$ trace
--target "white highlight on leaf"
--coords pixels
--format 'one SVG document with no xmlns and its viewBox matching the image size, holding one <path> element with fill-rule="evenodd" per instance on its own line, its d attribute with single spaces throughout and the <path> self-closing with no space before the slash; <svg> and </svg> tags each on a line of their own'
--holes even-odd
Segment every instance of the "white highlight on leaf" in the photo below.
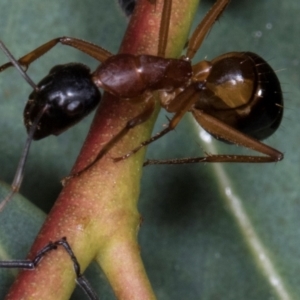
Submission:
<svg viewBox="0 0 300 300">
<path fill-rule="evenodd" d="M 254 37 L 257 38 L 261 38 L 263 34 L 262 32 L 258 30 L 259 31 L 255 31 L 253 34 Z"/>
<path fill-rule="evenodd" d="M 267 23 L 266 25 L 266 29 L 270 30 L 270 28 L 271 30 L 273 26 L 272 23 Z"/>
<path fill-rule="evenodd" d="M 203 129 L 201 127 L 201 131 L 199 131 L 199 136 L 203 141 L 207 143 L 211 143 L 212 141 L 212 136 L 207 132 Z"/>
<path fill-rule="evenodd" d="M 269 283 L 274 292 L 280 300 L 289 300 L 293 299 L 285 286 L 284 281 L 280 276 L 270 258 L 269 251 L 265 248 L 252 223 L 243 206 L 241 199 L 237 196 L 232 188 L 233 185 L 225 171 L 221 163 L 213 163 L 212 166 L 217 176 L 218 182 L 221 189 L 225 195 L 224 199 L 228 209 L 234 217 L 244 239 L 258 267 Z M 214 154 L 218 152 L 211 141 L 206 144 L 207 152 Z M 201 131 L 205 131 L 195 122 L 198 128 L 200 137 L 202 137 Z"/>
</svg>

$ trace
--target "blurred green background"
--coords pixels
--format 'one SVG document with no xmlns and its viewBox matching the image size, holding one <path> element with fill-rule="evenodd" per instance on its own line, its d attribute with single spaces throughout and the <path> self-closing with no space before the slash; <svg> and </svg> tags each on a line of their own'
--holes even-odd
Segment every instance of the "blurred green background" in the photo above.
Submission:
<svg viewBox="0 0 300 300">
<path fill-rule="evenodd" d="M 232 0 L 231 4 L 209 34 L 195 60 L 211 59 L 220 54 L 231 51 L 252 51 L 264 57 L 275 69 L 281 82 L 285 100 L 285 109 L 282 127 L 265 142 L 285 153 L 284 161 L 274 164 L 224 164 L 217 167 L 207 164 L 175 166 L 150 166 L 144 169 L 139 207 L 144 220 L 139 236 L 144 262 L 158 299 L 241 299 L 297 299 L 300 292 L 300 198 L 300 153 L 298 149 L 300 128 L 298 121 L 300 94 L 300 19 L 300 2 L 292 0 Z M 126 27 L 127 21 L 115 1 L 105 0 L 68 1 L 2 0 L 0 4 L 0 37 L 15 56 L 19 57 L 52 38 L 65 35 L 86 39 L 116 53 Z M 59 137 L 52 137 L 33 143 L 21 192 L 44 211 L 48 211 L 61 188 L 60 179 L 67 175 L 79 151 L 92 118 L 90 117 Z M 23 108 L 31 89 L 15 69 L 10 69 L 0 75 L 0 178 L 7 183 L 11 183 L 26 135 L 22 119 Z M 39 209 L 21 199 L 16 199 L 9 204 L 0 216 L 0 259 L 24 258 L 45 216 Z M 198 129 L 190 116 L 186 116 L 176 130 L 149 147 L 147 158 L 161 158 L 201 156 L 206 146 L 199 137 Z M 28 72 L 35 82 L 39 81 L 53 65 L 75 61 L 86 63 L 93 69 L 98 64 L 83 54 L 68 47 L 59 46 L 31 66 Z M 245 227 L 254 229 L 266 252 L 253 251 L 249 245 L 249 233 L 243 231 L 236 217 L 237 207 L 232 205 L 225 192 L 224 187 L 230 188 L 243 208 L 252 225 Z M 93 266 L 88 272 L 91 281 L 101 299 L 114 299 L 107 282 L 97 267 Z M 10 270 L 0 270 L 0 299 L 4 295 L 12 280 L 15 273 Z M 250 153 L 235 146 L 230 146 L 215 142 L 216 153 Z M 269 259 L 276 272 L 273 279 L 261 269 L 264 254 Z M 215 1 L 203 0 L 198 10 L 194 26 Z M 155 131 L 159 130 L 166 121 L 165 112 L 161 112 Z M 85 299 L 78 290 L 72 299 Z M 0 52 L 0 64 L 6 62 L 5 56 Z M 287 292 L 279 297 L 278 287 Z"/>
</svg>

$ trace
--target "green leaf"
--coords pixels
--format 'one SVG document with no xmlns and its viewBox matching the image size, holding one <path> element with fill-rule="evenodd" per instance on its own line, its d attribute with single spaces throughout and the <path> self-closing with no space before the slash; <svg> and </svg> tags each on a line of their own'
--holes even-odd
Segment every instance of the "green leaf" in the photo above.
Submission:
<svg viewBox="0 0 300 300">
<path fill-rule="evenodd" d="M 233 1 L 209 34 L 195 60 L 211 59 L 220 54 L 231 51 L 252 51 L 264 57 L 278 72 L 285 98 L 285 112 L 282 126 L 266 143 L 285 153 L 285 160 L 276 164 L 224 164 L 217 167 L 208 164 L 183 166 L 148 166 L 144 172 L 139 208 L 144 220 L 139 235 L 143 259 L 158 299 L 296 299 L 300 291 L 299 276 L 299 189 L 299 171 L 298 146 L 300 128 L 297 119 L 298 101 L 300 94 L 299 49 L 300 23 L 299 18 L 300 4 L 296 1 L 241 1 Z M 115 53 L 122 38 L 127 22 L 114 1 L 103 0 L 75 1 L 70 2 L 29 0 L 25 2 L 2 0 L 0 4 L 0 37 L 15 56 L 20 56 L 52 38 L 65 35 L 78 37 L 96 43 Z M 44 210 L 49 209 L 60 190 L 60 179 L 67 175 L 79 151 L 91 119 L 89 118 L 59 137 L 51 137 L 33 144 L 26 170 L 25 180 L 21 190 L 23 194 Z M 25 139 L 25 130 L 22 123 L 22 112 L 24 104 L 31 90 L 15 69 L 0 74 L 1 133 L 0 138 L 0 177 L 7 182 L 11 182 Z M 37 208 L 21 199 L 14 199 L 0 215 L 1 233 L 1 259 L 6 257 L 23 259 L 27 254 L 30 245 L 42 222 L 44 216 Z M 197 128 L 190 117 L 186 117 L 175 131 L 149 147 L 147 158 L 171 158 L 203 155 L 204 145 L 200 140 Z M 33 64 L 28 73 L 36 81 L 43 77 L 53 65 L 73 61 L 87 63 L 93 70 L 97 63 L 75 50 L 60 46 Z M 97 280 L 104 277 L 95 267 L 96 279 L 92 284 L 102 299 L 114 299 L 106 282 Z M 243 228 L 244 217 L 237 219 L 237 205 L 225 192 L 225 187 L 230 188 L 250 222 Z M 241 149 L 216 142 L 216 153 L 240 153 Z M 12 279 L 11 270 L 1 270 L 1 283 L 0 294 L 3 299 L 3 287 Z M 202 1 L 195 25 L 212 5 L 213 1 Z M 253 234 L 249 235 L 249 229 L 254 230 L 258 243 L 264 247 L 253 249 Z M 154 131 L 158 130 L 167 122 L 164 111 Z M 4 55 L 0 53 L 0 63 L 7 61 Z M 267 258 L 272 268 L 265 271 Z"/>
</svg>

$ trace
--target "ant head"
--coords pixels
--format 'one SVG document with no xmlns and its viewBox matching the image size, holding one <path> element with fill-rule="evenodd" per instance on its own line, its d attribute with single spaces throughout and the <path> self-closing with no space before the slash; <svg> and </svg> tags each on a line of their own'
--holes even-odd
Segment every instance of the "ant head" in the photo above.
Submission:
<svg viewBox="0 0 300 300">
<path fill-rule="evenodd" d="M 42 109 L 47 108 L 41 117 L 37 127 L 33 135 L 33 139 L 37 140 L 52 134 L 57 135 L 61 133 L 81 120 L 97 106 L 101 98 L 101 95 L 98 89 L 91 79 L 89 68 L 81 64 L 75 63 L 70 63 L 63 65 L 58 65 L 52 68 L 47 76 L 41 80 L 34 91 L 30 95 L 24 110 L 24 121 L 28 132 Z"/>
</svg>

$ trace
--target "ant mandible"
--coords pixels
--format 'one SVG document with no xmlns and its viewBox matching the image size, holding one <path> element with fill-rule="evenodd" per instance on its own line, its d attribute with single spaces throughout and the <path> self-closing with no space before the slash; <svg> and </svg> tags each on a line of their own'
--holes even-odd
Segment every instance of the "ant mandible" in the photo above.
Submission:
<svg viewBox="0 0 300 300">
<path fill-rule="evenodd" d="M 173 161 L 173 163 L 200 162 L 274 162 L 284 159 L 282 153 L 260 142 L 275 132 L 281 122 L 283 111 L 283 100 L 279 81 L 275 73 L 265 60 L 252 52 L 231 52 L 220 56 L 210 61 L 202 61 L 192 66 L 191 61 L 211 27 L 224 11 L 230 0 L 218 0 L 197 27 L 188 42 L 186 54 L 179 59 L 164 58 L 167 41 L 172 0 L 165 0 L 161 20 L 158 56 L 123 54 L 113 55 L 105 49 L 85 41 L 68 37 L 58 37 L 44 44 L 16 61 L 1 42 L 1 47 L 11 61 L 0 68 L 0 72 L 13 65 L 17 67 L 23 76 L 34 89 L 30 95 L 24 111 L 24 119 L 28 134 L 27 142 L 12 185 L 12 191 L 0 204 L 1 211 L 15 192 L 19 190 L 23 176 L 25 163 L 31 141 L 43 138 L 51 134 L 58 135 L 78 122 L 98 105 L 101 95 L 98 88 L 121 98 L 138 104 L 145 103 L 145 108 L 139 115 L 128 121 L 124 128 L 103 147 L 93 162 L 77 173 L 70 176 L 79 175 L 98 161 L 131 129 L 148 120 L 154 111 L 155 103 L 152 93 L 158 90 L 161 106 L 174 115 L 166 128 L 128 153 L 113 160 L 118 161 L 127 158 L 145 146 L 158 139 L 175 128 L 186 112 L 190 111 L 198 123 L 212 135 L 224 141 L 246 147 L 266 155 L 267 156 L 225 155 L 212 155 L 184 160 Z M 92 74 L 87 67 L 77 62 L 53 67 L 47 76 L 36 85 L 30 80 L 22 68 L 27 69 L 32 62 L 50 50 L 59 43 L 73 47 L 89 55 L 102 63 Z"/>
</svg>

